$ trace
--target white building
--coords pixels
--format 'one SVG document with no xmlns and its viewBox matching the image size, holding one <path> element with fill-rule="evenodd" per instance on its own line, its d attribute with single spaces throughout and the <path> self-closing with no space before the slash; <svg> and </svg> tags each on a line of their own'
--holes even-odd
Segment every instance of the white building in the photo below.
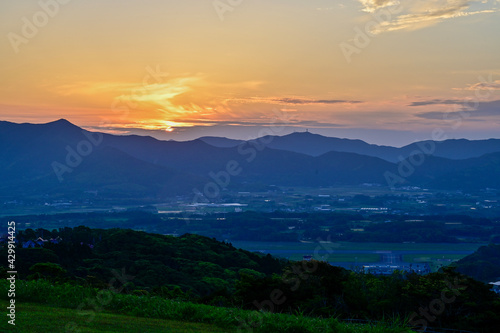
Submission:
<svg viewBox="0 0 500 333">
<path fill-rule="evenodd" d="M 500 294 L 500 281 L 496 281 L 498 282 L 491 282 L 488 284 L 492 285 L 492 290 L 496 292 L 498 294 Z"/>
</svg>

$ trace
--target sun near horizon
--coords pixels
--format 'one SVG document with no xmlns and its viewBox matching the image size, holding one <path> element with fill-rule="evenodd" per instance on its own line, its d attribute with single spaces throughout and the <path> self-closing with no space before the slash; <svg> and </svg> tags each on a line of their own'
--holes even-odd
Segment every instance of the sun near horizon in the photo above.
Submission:
<svg viewBox="0 0 500 333">
<path fill-rule="evenodd" d="M 499 1 L 325 1 L 242 1 L 229 3 L 225 1 L 150 1 L 146 4 L 136 1 L 121 1 L 119 8 L 113 2 L 87 1 L 55 1 L 27 2 L 2 2 L 0 6 L 3 16 L 1 50 L 3 57 L 1 65 L 0 114 L 2 120 L 39 123 L 65 118 L 81 127 L 113 133 L 135 133 L 183 140 L 206 135 L 216 135 L 242 139 L 258 136 L 259 130 L 276 124 L 286 128 L 285 133 L 308 128 L 313 132 L 333 136 L 359 138 L 376 143 L 398 143 L 430 138 L 433 129 L 441 128 L 452 138 L 466 137 L 472 139 L 499 137 L 497 129 L 500 121 L 500 43 L 497 36 L 500 26 Z"/>
</svg>

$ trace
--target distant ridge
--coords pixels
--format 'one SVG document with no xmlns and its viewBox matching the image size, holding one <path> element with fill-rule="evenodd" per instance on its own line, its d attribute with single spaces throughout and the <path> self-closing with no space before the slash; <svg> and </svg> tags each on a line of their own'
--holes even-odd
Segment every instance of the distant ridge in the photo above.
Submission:
<svg viewBox="0 0 500 333">
<path fill-rule="evenodd" d="M 157 140 L 151 137 L 132 135 L 121 136 L 88 132 L 63 119 L 45 124 L 19 124 L 0 121 L 0 196 L 7 197 L 22 195 L 41 196 L 46 195 L 80 197 L 87 191 L 96 191 L 110 197 L 156 197 L 161 198 L 183 194 L 192 195 L 194 190 L 203 191 L 209 183 L 213 191 L 219 193 L 225 188 L 236 190 L 250 187 L 264 191 L 269 185 L 286 186 L 338 186 L 368 183 L 395 186 L 387 181 L 387 174 L 399 177 L 396 186 L 416 186 L 439 189 L 456 190 L 500 188 L 500 140 L 449 140 L 441 142 L 419 142 L 400 148 L 372 145 L 360 140 L 332 138 L 310 133 L 294 133 L 280 137 L 266 137 L 248 142 L 214 137 L 182 142 Z M 411 172 L 401 174 L 401 163 L 412 166 Z M 407 158 L 415 151 L 421 160 L 415 165 L 416 157 Z M 206 142 L 222 144 L 227 147 L 216 147 Z M 430 147 L 434 147 L 432 156 L 428 155 Z M 231 178 L 223 175 L 231 170 Z M 262 146 L 261 142 L 268 142 L 267 147 Z"/>
<path fill-rule="evenodd" d="M 397 148 L 370 144 L 360 140 L 335 138 L 331 137 L 327 137 L 309 132 L 297 132 L 282 136 L 266 136 L 259 140 L 269 142 L 268 147 L 275 149 L 285 150 L 297 152 L 313 156 L 319 156 L 328 152 L 334 151 L 341 152 L 350 152 L 370 156 L 377 157 L 388 160 L 395 160 L 390 156 L 394 155 Z"/>
<path fill-rule="evenodd" d="M 319 156 L 331 151 L 344 152 L 349 152 L 368 156 L 377 157 L 392 162 L 398 162 L 403 158 L 407 158 L 413 153 L 421 151 L 427 152 L 428 147 L 431 145 L 435 148 L 431 154 L 435 156 L 451 159 L 465 159 L 478 157 L 491 153 L 500 152 L 500 139 L 475 140 L 459 139 L 451 139 L 443 141 L 434 141 L 428 140 L 413 143 L 400 148 L 380 145 L 370 144 L 358 139 L 347 139 L 343 138 L 327 137 L 309 132 L 296 132 L 282 136 L 267 136 L 253 140 L 249 140 L 249 142 L 259 143 L 266 142 L 266 146 L 270 148 L 306 154 L 312 156 Z M 215 147 L 235 147 L 245 141 L 225 138 L 211 137 L 202 137 L 201 140 Z"/>
<path fill-rule="evenodd" d="M 239 140 L 231 139 L 224 137 L 204 136 L 206 137 L 201 137 L 198 139 L 206 143 L 215 147 L 224 148 L 228 148 L 235 147 L 245 141 L 243 140 Z"/>
</svg>

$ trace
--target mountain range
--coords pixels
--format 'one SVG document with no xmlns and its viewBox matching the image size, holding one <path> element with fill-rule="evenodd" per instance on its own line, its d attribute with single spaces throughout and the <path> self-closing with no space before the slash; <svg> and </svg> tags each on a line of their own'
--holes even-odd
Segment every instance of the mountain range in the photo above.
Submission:
<svg viewBox="0 0 500 333">
<path fill-rule="evenodd" d="M 329 186 L 374 183 L 392 187 L 409 185 L 440 189 L 458 189 L 469 190 L 487 188 L 500 188 L 500 140 L 496 139 L 469 141 L 471 140 L 420 141 L 400 148 L 374 145 L 363 141 L 326 137 L 308 132 L 294 133 L 283 136 L 269 136 L 247 141 L 213 137 L 204 137 L 188 142 L 162 141 L 150 137 L 131 135 L 120 136 L 87 131 L 63 119 L 45 124 L 22 124 L 0 121 L 0 193 L 1 197 L 31 196 L 72 197 L 87 192 L 97 191 L 104 196 L 126 198 L 154 198 L 201 192 L 210 199 L 215 199 L 224 188 L 235 190 L 266 189 L 269 185 L 286 186 Z"/>
<path fill-rule="evenodd" d="M 428 145 L 432 142 L 437 143 L 438 141 L 432 141 L 432 140 L 417 142 L 399 148 L 388 146 L 370 144 L 361 140 L 357 140 L 328 137 L 308 132 L 297 132 L 283 136 L 266 136 L 252 141 L 256 141 L 271 142 L 266 146 L 269 148 L 295 152 L 313 156 L 319 156 L 331 151 L 357 153 L 357 154 L 381 158 L 390 162 L 399 162 L 401 158 L 407 158 L 414 150 L 421 150 L 421 146 Z M 500 139 L 478 140 L 472 141 L 464 139 L 452 139 L 439 142 L 435 147 L 433 155 L 450 159 L 464 159 L 483 156 L 483 155 L 500 151 Z M 243 140 L 235 140 L 226 138 L 214 137 L 202 137 L 198 139 L 213 146 L 224 148 L 235 147 L 244 142 Z"/>
</svg>

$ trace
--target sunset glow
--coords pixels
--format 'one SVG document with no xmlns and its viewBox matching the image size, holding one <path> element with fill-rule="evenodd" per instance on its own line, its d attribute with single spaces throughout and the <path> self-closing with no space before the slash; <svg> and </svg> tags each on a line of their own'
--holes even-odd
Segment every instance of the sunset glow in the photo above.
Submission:
<svg viewBox="0 0 500 333">
<path fill-rule="evenodd" d="M 211 128 L 221 130 L 221 136 L 242 137 L 256 135 L 257 129 L 276 120 L 275 109 L 285 114 L 288 131 L 307 129 L 320 133 L 356 137 L 366 128 L 364 140 L 387 143 L 367 130 L 410 141 L 427 138 L 435 127 L 446 128 L 450 137 L 499 137 L 497 129 L 500 123 L 500 40 L 500 1 L 491 1 L 412 1 L 408 0 L 310 1 L 243 1 L 224 12 L 216 8 L 212 1 L 125 1 L 119 2 L 71 1 L 66 4 L 46 0 L 58 6 L 45 7 L 36 2 L 1 2 L 0 9 L 3 15 L 0 70 L 2 85 L 0 89 L 0 112 L 2 120 L 21 122 L 45 122 L 64 117 L 82 127 L 123 134 L 141 130 L 152 135 L 158 130 L 176 140 L 191 139 L 207 133 Z M 450 117 L 463 110 L 471 112 L 458 126 L 450 123 Z M 233 127 L 240 127 L 241 131 L 225 131 Z"/>
</svg>

